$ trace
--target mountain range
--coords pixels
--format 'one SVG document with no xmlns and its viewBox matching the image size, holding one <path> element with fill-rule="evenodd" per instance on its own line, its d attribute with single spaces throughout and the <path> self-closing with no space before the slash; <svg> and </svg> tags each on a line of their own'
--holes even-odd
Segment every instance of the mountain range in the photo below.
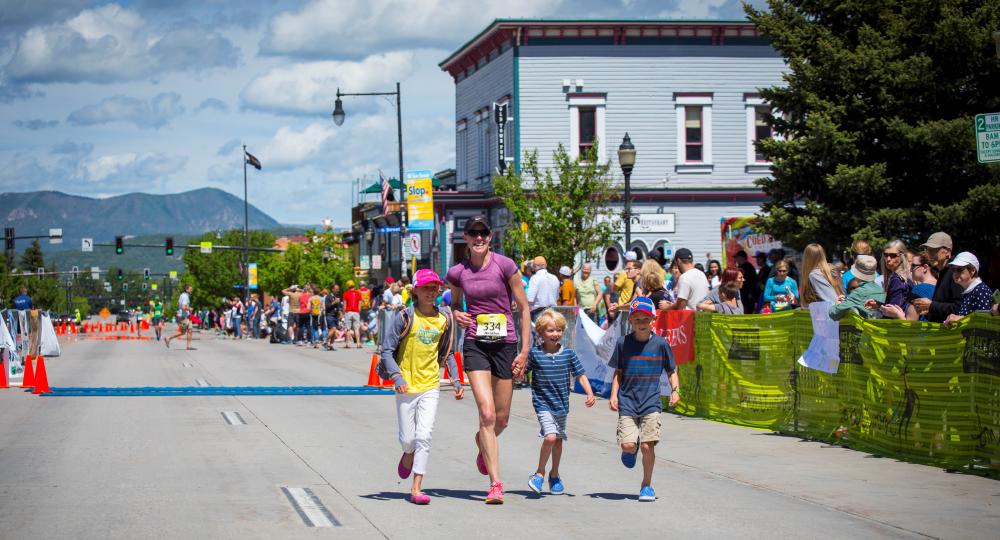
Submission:
<svg viewBox="0 0 1000 540">
<path fill-rule="evenodd" d="M 42 239 L 43 250 L 80 249 L 82 238 L 92 238 L 95 243 L 113 243 L 116 236 L 137 236 L 158 234 L 199 235 L 208 231 L 243 228 L 244 210 L 242 199 L 216 188 L 204 188 L 181 193 L 161 195 L 134 193 L 99 199 L 66 194 L 58 191 L 43 191 L 0 194 L 0 219 L 5 227 L 13 227 L 17 236 L 36 235 L 47 235 L 50 228 L 62 228 L 63 245 L 52 245 Z M 251 204 L 248 213 L 250 229 L 274 229 L 281 226 L 278 222 Z M 29 240 L 17 240 L 17 251 L 23 250 Z"/>
</svg>

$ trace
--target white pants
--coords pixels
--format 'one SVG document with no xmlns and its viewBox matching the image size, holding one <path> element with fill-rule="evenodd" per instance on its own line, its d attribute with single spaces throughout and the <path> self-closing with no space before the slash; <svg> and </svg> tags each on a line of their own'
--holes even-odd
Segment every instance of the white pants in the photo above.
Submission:
<svg viewBox="0 0 1000 540">
<path fill-rule="evenodd" d="M 414 453 L 414 457 L 412 469 L 413 473 L 422 475 L 426 473 L 426 467 L 429 456 L 431 438 L 440 394 L 439 389 L 432 389 L 422 393 L 408 394 L 395 394 L 399 427 L 399 439 L 404 453 Z"/>
</svg>

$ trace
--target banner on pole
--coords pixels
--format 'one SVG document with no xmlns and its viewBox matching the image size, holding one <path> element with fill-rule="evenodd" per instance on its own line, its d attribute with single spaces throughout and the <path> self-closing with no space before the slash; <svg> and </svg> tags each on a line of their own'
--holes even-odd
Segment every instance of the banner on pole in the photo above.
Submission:
<svg viewBox="0 0 1000 540">
<path fill-rule="evenodd" d="M 407 223 L 409 231 L 432 230 L 434 222 L 433 189 L 432 171 L 428 170 L 405 171 L 405 180 L 407 211 Z"/>
<path fill-rule="evenodd" d="M 248 282 L 250 290 L 256 290 L 258 287 L 258 267 L 257 263 L 248 263 Z"/>
</svg>

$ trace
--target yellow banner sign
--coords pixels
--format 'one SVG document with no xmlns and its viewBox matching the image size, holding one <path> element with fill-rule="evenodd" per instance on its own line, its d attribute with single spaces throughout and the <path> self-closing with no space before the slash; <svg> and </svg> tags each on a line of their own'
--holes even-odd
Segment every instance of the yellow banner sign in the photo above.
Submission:
<svg viewBox="0 0 1000 540">
<path fill-rule="evenodd" d="M 406 171 L 405 178 L 408 229 L 412 231 L 423 230 L 432 230 L 434 225 L 433 188 L 432 170 L 419 170 L 417 171 Z"/>
</svg>

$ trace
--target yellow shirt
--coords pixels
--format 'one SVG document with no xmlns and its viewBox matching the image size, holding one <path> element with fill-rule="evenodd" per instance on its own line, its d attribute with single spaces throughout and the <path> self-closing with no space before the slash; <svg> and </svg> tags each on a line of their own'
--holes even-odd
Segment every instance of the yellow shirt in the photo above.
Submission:
<svg viewBox="0 0 1000 540">
<path fill-rule="evenodd" d="M 619 291 L 618 305 L 626 305 L 631 301 L 634 291 L 634 281 L 628 277 L 627 272 L 621 272 L 618 276 L 614 284 L 616 289 Z"/>
<path fill-rule="evenodd" d="M 400 371 L 408 386 L 408 393 L 419 393 L 439 387 L 440 383 L 438 356 L 438 345 L 446 326 L 446 318 L 440 312 L 433 316 L 424 316 L 417 310 L 414 314 L 414 318 L 410 329 L 403 341 L 401 354 Z"/>
<path fill-rule="evenodd" d="M 570 279 L 564 279 L 560 287 L 558 305 L 565 306 L 576 306 L 576 290 L 572 280 Z"/>
</svg>

